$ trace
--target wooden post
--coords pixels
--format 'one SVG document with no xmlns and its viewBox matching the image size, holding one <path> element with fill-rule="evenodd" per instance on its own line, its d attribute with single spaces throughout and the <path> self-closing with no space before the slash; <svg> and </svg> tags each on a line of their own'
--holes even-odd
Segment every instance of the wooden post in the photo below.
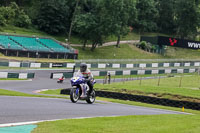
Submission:
<svg viewBox="0 0 200 133">
<path fill-rule="evenodd" d="M 182 75 L 180 78 L 179 87 L 181 87 L 182 83 Z"/>
<path fill-rule="evenodd" d="M 159 75 L 158 82 L 158 87 L 160 84 L 160 77 Z"/>
<path fill-rule="evenodd" d="M 140 87 L 142 82 L 142 77 L 140 77 Z"/>
</svg>

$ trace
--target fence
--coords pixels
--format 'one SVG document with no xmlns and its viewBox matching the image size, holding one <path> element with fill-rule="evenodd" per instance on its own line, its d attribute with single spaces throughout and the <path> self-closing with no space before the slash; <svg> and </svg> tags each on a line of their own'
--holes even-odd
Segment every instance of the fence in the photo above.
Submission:
<svg viewBox="0 0 200 133">
<path fill-rule="evenodd" d="M 143 70 L 145 69 L 137 70 L 119 70 L 115 71 L 117 70 L 105 71 L 92 71 L 93 75 L 96 76 L 105 76 L 109 74 L 113 76 L 122 75 L 144 75 L 149 74 L 147 75 L 156 74 L 165 74 L 182 73 L 193 73 L 198 71 L 198 69 L 197 68 L 183 69 L 172 69 L 166 68 L 168 69 L 157 69 Z M 66 73 L 62 72 L 58 72 L 54 73 L 51 73 L 51 78 L 58 78 L 62 76 L 63 75 L 67 78 L 69 78 L 73 76 L 73 73 L 71 72 L 64 72 Z"/>
<path fill-rule="evenodd" d="M 143 63 L 141 62 L 145 63 L 149 63 L 148 62 L 152 63 L 153 61 L 153 63 L 162 62 L 191 62 L 191 61 L 193 62 L 200 61 L 199 59 L 89 59 L 85 60 L 75 60 L 76 63 L 83 63 L 81 62 L 89 63 Z"/>
<path fill-rule="evenodd" d="M 29 79 L 34 78 L 35 74 L 36 73 L 16 73 L 4 72 L 0 72 L 0 78 L 11 78 L 24 79 Z"/>
<path fill-rule="evenodd" d="M 118 69 L 123 68 L 121 69 L 140 68 L 153 68 L 166 67 L 164 68 L 171 67 L 200 67 L 200 61 L 180 61 L 181 60 L 177 61 L 173 60 L 173 62 L 170 62 L 168 59 L 168 62 L 152 63 L 127 63 L 129 64 L 121 63 L 87 63 L 88 68 L 89 68 L 108 69 L 112 68 L 113 69 Z M 39 68 L 52 68 L 56 67 L 69 68 L 73 68 L 74 66 L 79 67 L 80 65 L 80 63 L 44 63 L 26 62 L 14 62 L 12 61 L 8 62 L 4 61 L 6 62 L 0 62 L 0 66 L 7 67 L 22 67 Z"/>
</svg>

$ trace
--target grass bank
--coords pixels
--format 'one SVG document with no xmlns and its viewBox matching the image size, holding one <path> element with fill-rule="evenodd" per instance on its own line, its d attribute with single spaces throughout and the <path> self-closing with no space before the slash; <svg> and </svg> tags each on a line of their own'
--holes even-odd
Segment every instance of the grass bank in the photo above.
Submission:
<svg viewBox="0 0 200 133">
<path fill-rule="evenodd" d="M 41 133 L 39 132 L 48 133 L 64 133 L 68 132 L 79 133 L 134 133 L 132 132 L 139 133 L 190 133 L 188 132 L 195 133 L 199 133 L 200 127 L 200 115 L 150 115 L 142 116 L 144 115 L 140 116 L 132 116 L 110 117 L 97 118 L 79 119 L 73 119 L 63 120 L 51 122 L 45 122 L 37 124 L 39 126 L 32 132 L 35 133 Z"/>
<path fill-rule="evenodd" d="M 12 78 L 0 78 L 0 80 L 26 80 L 28 79 L 24 79 Z"/>
<path fill-rule="evenodd" d="M 81 47 L 74 47 L 74 48 L 79 50 L 79 59 L 199 59 L 200 57 L 200 51 L 196 50 L 180 48 L 168 47 L 166 51 L 165 55 L 162 55 L 154 53 L 147 52 L 140 49 L 136 47 L 132 44 L 121 44 L 119 49 L 114 46 L 110 46 L 100 47 L 96 48 L 94 52 L 91 51 L 89 47 L 84 50 L 83 51 Z"/>
<path fill-rule="evenodd" d="M 109 84 L 96 84 L 95 87 L 98 90 L 105 90 L 119 92 L 133 94 L 150 96 L 155 97 L 165 98 L 177 100 L 182 100 L 200 102 L 200 76 L 198 75 L 184 75 L 186 76 L 172 77 L 158 79 L 138 80 L 131 81 L 117 82 Z"/>
<path fill-rule="evenodd" d="M 114 46 L 109 46 L 96 48 L 94 52 L 90 51 L 90 48 L 86 48 L 86 50 L 82 50 L 82 48 L 80 47 L 74 47 L 74 48 L 79 50 L 79 59 L 158 59 L 162 58 L 162 56 L 158 54 L 154 54 L 144 51 L 141 50 L 137 48 L 133 45 L 130 45 L 124 44 L 119 47 L 121 48 L 117 48 Z"/>
<path fill-rule="evenodd" d="M 200 57 L 200 51 L 196 50 L 186 49 L 180 48 L 168 47 L 165 56 L 158 54 L 150 53 L 142 50 L 132 45 L 123 44 L 122 46 L 121 44 L 119 49 L 114 46 L 100 47 L 95 49 L 94 53 L 90 51 L 90 48 L 85 48 L 87 49 L 83 51 L 81 47 L 73 47 L 79 50 L 79 59 L 171 59 L 175 58 L 192 59 L 199 59 Z M 0 28 L 2 29 L 1 33 L 4 34 L 8 34 L 31 36 L 31 37 L 35 36 L 42 37 L 49 37 L 54 38 L 60 41 L 64 42 L 67 37 L 67 35 L 58 35 L 54 36 L 50 35 L 31 27 L 28 29 L 15 27 L 13 26 L 8 26 Z M 0 59 L 13 60 L 19 60 L 26 61 L 31 60 L 29 61 L 46 62 L 73 62 L 73 60 L 68 60 L 46 59 L 26 58 L 8 57 L 1 55 L 0 54 Z M 139 40 L 141 35 L 146 35 L 151 36 L 162 35 L 164 34 L 154 33 L 147 33 L 139 34 L 135 32 L 131 32 L 133 33 L 130 33 L 126 36 L 121 39 L 124 40 Z M 79 38 L 75 37 L 77 36 L 72 36 L 70 42 L 73 44 L 82 44 L 82 43 Z M 105 42 L 115 41 L 118 39 L 114 36 L 109 36 Z"/>
<path fill-rule="evenodd" d="M 41 58 L 34 58 L 20 57 L 6 56 L 1 53 L 0 54 L 0 60 L 5 60 L 14 61 L 29 62 L 50 62 L 48 63 L 56 62 L 60 63 L 67 62 L 74 62 L 74 60 L 70 59 L 55 59 Z"/>
<path fill-rule="evenodd" d="M 52 98 L 62 98 L 64 97 L 55 96 L 51 96 L 39 95 L 35 94 L 37 95 L 24 93 L 21 92 L 13 91 L 2 89 L 0 89 L 0 96 L 16 96 L 31 97 L 37 97 Z"/>
<path fill-rule="evenodd" d="M 0 89 L 0 95 L 13 96 L 23 96 L 32 97 L 36 95 L 32 95 L 28 94 L 15 91 L 6 90 L 2 89 Z"/>
</svg>

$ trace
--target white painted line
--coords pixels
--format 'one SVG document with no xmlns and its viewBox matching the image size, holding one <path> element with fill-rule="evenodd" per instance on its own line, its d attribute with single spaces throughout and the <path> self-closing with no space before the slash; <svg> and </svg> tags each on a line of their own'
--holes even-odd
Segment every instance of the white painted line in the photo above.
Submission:
<svg viewBox="0 0 200 133">
<path fill-rule="evenodd" d="M 36 90 L 32 92 L 34 93 L 39 93 L 44 91 L 48 91 L 50 89 L 44 89 L 40 90 Z"/>
<path fill-rule="evenodd" d="M 48 122 L 61 120 L 65 120 L 67 118 L 63 119 L 59 119 L 47 120 L 34 121 L 26 122 L 10 123 L 4 124 L 0 124 L 0 127 L 7 127 L 16 126 L 25 125 L 36 124 L 42 122 Z M 91 117 L 93 116 L 89 117 L 84 117 L 70 118 L 68 119 L 86 119 L 91 118 L 106 117 L 119 117 L 115 115 L 111 116 L 95 116 Z"/>
<path fill-rule="evenodd" d="M 7 127 L 14 126 L 27 125 L 39 123 L 39 122 L 52 121 L 63 120 L 61 119 L 55 119 L 53 120 L 46 120 L 36 121 L 24 122 L 14 123 L 0 124 L 0 127 Z"/>
<path fill-rule="evenodd" d="M 8 80 L 0 80 L 0 82 L 31 82 L 32 80 L 33 79 L 21 80 L 12 80 L 6 79 Z"/>
</svg>

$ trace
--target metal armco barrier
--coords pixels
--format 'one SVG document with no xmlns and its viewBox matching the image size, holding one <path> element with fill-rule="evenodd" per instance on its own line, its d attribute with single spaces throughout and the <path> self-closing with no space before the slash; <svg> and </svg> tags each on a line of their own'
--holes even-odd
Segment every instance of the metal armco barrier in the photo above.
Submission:
<svg viewBox="0 0 200 133">
<path fill-rule="evenodd" d="M 108 69 L 112 68 L 117 69 L 122 69 L 127 68 L 125 69 L 136 68 L 156 68 L 165 67 L 163 68 L 172 67 L 176 68 L 179 67 L 200 67 L 200 61 L 198 60 L 194 61 L 190 60 L 177 61 L 171 62 L 166 60 L 165 62 L 155 62 L 156 60 L 152 63 L 145 63 L 139 62 L 141 63 L 135 63 L 130 61 L 129 63 L 92 63 L 87 63 L 89 69 L 90 68 Z M 18 67 L 33 68 L 53 68 L 57 67 L 64 68 L 73 68 L 74 66 L 79 67 L 80 65 L 81 64 L 77 62 L 75 63 L 44 63 L 26 62 L 15 62 L 11 61 L 13 62 L 0 62 L 0 66 L 7 67 L 15 67 L 20 68 Z"/>
<path fill-rule="evenodd" d="M 96 96 L 108 98 L 118 99 L 123 100 L 128 100 L 133 101 L 146 103 L 151 104 L 161 105 L 166 106 L 176 107 L 180 108 L 184 107 L 184 108 L 196 110 L 200 110 L 200 103 L 191 102 L 185 101 L 172 100 L 168 99 L 158 98 L 146 96 L 135 95 L 129 94 L 120 93 L 116 92 L 100 91 L 96 91 Z M 60 94 L 65 94 L 69 95 L 70 93 L 70 88 L 61 90 Z"/>
<path fill-rule="evenodd" d="M 24 79 L 31 79 L 35 77 L 35 73 L 20 73 L 6 72 L 0 72 L 0 78 L 11 78 Z"/>
<path fill-rule="evenodd" d="M 105 76 L 109 74 L 112 76 L 119 75 L 145 75 L 149 74 L 147 75 L 156 74 L 167 74 L 184 73 L 193 73 L 198 71 L 198 69 L 197 68 L 183 69 L 173 69 L 167 68 L 165 69 L 154 69 L 150 70 L 152 69 L 147 70 L 143 69 L 137 70 L 118 70 L 102 71 L 91 71 L 94 76 Z M 73 73 L 71 72 L 54 72 L 56 73 L 51 73 L 51 77 L 49 78 L 58 78 L 64 75 L 66 79 L 67 78 L 71 78 L 73 75 Z"/>
</svg>

